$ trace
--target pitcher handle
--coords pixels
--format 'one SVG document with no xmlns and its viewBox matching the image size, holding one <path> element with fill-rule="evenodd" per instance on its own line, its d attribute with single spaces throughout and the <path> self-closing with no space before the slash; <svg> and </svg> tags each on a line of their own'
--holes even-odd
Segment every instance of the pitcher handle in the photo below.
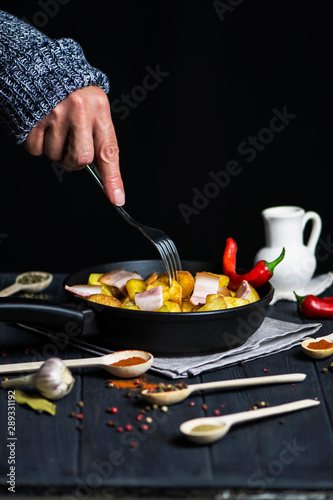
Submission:
<svg viewBox="0 0 333 500">
<path fill-rule="evenodd" d="M 313 211 L 309 211 L 304 214 L 303 219 L 303 231 L 304 231 L 306 224 L 310 221 L 312 221 L 312 227 L 310 235 L 306 246 L 311 250 L 314 255 L 315 253 L 316 245 L 317 245 L 320 235 L 322 227 L 322 222 L 321 218 L 318 213 L 317 213 Z"/>
</svg>

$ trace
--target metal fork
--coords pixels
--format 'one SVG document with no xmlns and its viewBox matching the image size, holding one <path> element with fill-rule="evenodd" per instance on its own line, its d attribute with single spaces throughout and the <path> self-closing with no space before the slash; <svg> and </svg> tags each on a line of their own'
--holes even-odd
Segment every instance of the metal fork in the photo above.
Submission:
<svg viewBox="0 0 333 500">
<path fill-rule="evenodd" d="M 156 247 L 159 252 L 163 262 L 168 279 L 169 285 L 171 287 L 171 279 L 177 279 L 177 271 L 182 269 L 178 251 L 173 241 L 167 234 L 160 230 L 142 224 L 134 220 L 126 211 L 122 206 L 113 205 L 114 207 L 125 220 L 128 223 L 137 229 Z M 104 187 L 101 180 L 99 172 L 94 164 L 91 164 L 86 167 L 89 172 L 103 191 L 105 195 Z"/>
</svg>

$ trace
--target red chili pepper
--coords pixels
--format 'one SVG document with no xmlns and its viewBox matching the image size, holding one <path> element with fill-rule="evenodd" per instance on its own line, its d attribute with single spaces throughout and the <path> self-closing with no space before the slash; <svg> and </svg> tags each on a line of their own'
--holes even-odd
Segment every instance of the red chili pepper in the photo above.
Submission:
<svg viewBox="0 0 333 500">
<path fill-rule="evenodd" d="M 294 291 L 294 294 L 297 300 L 298 312 L 303 316 L 307 318 L 328 319 L 333 319 L 333 300 L 330 298 L 325 298 L 321 299 L 314 295 L 298 296 Z"/>
<path fill-rule="evenodd" d="M 237 243 L 231 238 L 227 238 L 226 245 L 223 257 L 223 274 L 229 277 L 230 279 L 228 287 L 235 291 L 238 289 L 238 288 L 244 279 L 255 288 L 257 288 L 266 283 L 272 276 L 275 268 L 283 259 L 285 255 L 285 247 L 282 251 L 278 258 L 271 262 L 270 263 L 264 260 L 260 260 L 253 268 L 251 271 L 242 275 L 237 274 L 236 269 L 236 263 Z"/>
</svg>

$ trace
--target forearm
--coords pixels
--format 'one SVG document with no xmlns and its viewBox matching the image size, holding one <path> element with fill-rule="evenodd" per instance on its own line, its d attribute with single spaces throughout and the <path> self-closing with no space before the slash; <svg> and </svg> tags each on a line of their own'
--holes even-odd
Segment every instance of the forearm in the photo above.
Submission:
<svg viewBox="0 0 333 500">
<path fill-rule="evenodd" d="M 50 113 L 53 108 L 75 90 L 91 85 L 97 85 L 108 93 L 109 85 L 106 75 L 88 63 L 79 44 L 73 40 L 69 39 L 52 40 L 34 28 L 7 13 L 0 11 L 0 121 L 15 143 L 22 143 L 34 126 Z"/>
</svg>

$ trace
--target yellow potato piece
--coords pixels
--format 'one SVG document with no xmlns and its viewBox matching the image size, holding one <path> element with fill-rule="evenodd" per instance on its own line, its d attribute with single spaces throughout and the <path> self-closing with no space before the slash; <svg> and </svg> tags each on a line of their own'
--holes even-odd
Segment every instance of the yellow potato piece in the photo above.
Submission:
<svg viewBox="0 0 333 500">
<path fill-rule="evenodd" d="M 198 306 L 194 305 L 190 300 L 186 300 L 182 302 L 181 307 L 181 312 L 193 312 L 198 309 Z"/>
<path fill-rule="evenodd" d="M 104 294 L 108 296 L 113 296 L 112 289 L 107 285 L 103 284 L 102 287 L 101 294 Z"/>
<path fill-rule="evenodd" d="M 136 304 L 131 300 L 129 296 L 126 296 L 125 298 L 121 300 L 122 307 L 127 306 L 132 306 Z"/>
<path fill-rule="evenodd" d="M 146 291 L 147 285 L 146 281 L 135 279 L 129 279 L 126 283 L 126 289 L 128 293 L 129 297 L 131 301 L 134 301 L 134 296 L 138 293 L 140 293 Z"/>
<path fill-rule="evenodd" d="M 163 301 L 164 303 L 169 300 L 180 304 L 182 299 L 182 288 L 180 284 L 176 281 L 172 279 L 171 287 L 169 287 L 168 280 L 167 276 L 160 275 L 157 280 L 147 285 L 147 291 L 158 286 L 162 286 L 163 292 Z"/>
<path fill-rule="evenodd" d="M 227 308 L 232 308 L 241 306 L 246 305 L 250 303 L 247 299 L 245 299 L 234 297 L 224 297 L 225 303 L 226 301 Z"/>
<path fill-rule="evenodd" d="M 86 298 L 90 301 L 104 305 L 121 308 L 122 306 L 121 302 L 119 300 L 112 296 L 108 296 L 104 294 L 94 294 Z"/>
<path fill-rule="evenodd" d="M 255 302 L 261 299 L 257 291 L 249 284 L 251 291 L 250 295 L 248 296 L 246 300 L 247 300 L 251 303 Z"/>
<path fill-rule="evenodd" d="M 170 311 L 167 305 L 164 305 L 160 307 L 157 311 L 158 312 L 165 312 L 169 313 Z"/>
<path fill-rule="evenodd" d="M 146 283 L 151 283 L 157 279 L 158 277 L 158 276 L 157 272 L 153 272 L 146 280 Z"/>
<path fill-rule="evenodd" d="M 182 289 L 182 300 L 187 299 L 191 294 L 193 290 L 195 281 L 194 278 L 190 272 L 186 271 L 177 271 L 177 280 L 180 285 Z"/>
<path fill-rule="evenodd" d="M 89 276 L 88 280 L 88 284 L 91 285 L 99 285 L 102 284 L 98 281 L 99 279 L 102 275 L 102 273 L 91 273 Z"/>
<path fill-rule="evenodd" d="M 99 282 L 99 279 L 102 275 L 102 273 L 91 273 L 89 276 L 88 280 L 88 284 L 91 285 L 102 285 L 102 286 L 101 293 L 109 296 L 113 296 L 112 289 L 112 288 L 107 285 L 103 284 L 100 283 L 102 282 Z"/>
<path fill-rule="evenodd" d="M 224 297 L 221 295 L 215 294 L 211 294 L 213 295 L 208 295 L 206 300 L 206 304 L 196 310 L 199 312 L 210 311 L 218 310 L 227 309 L 227 305 Z"/>
<path fill-rule="evenodd" d="M 165 312 L 176 313 L 181 312 L 181 309 L 179 304 L 175 302 L 170 301 L 166 301 L 158 310 L 158 312 Z"/>
<path fill-rule="evenodd" d="M 169 309 L 170 312 L 176 312 L 174 313 L 181 312 L 181 309 L 180 304 L 177 303 L 172 301 L 166 301 L 164 305 L 165 306 Z"/>
<path fill-rule="evenodd" d="M 121 309 L 132 310 L 140 310 L 140 308 L 138 306 L 134 305 L 126 305 L 121 307 L 123 308 Z"/>
<path fill-rule="evenodd" d="M 177 271 L 177 280 L 176 280 L 180 285 L 182 289 L 182 300 L 184 300 L 188 298 L 191 294 L 193 290 L 195 282 L 194 278 L 190 272 L 186 271 Z M 158 276 L 158 279 L 162 279 L 168 281 L 166 273 L 163 273 Z"/>
</svg>

